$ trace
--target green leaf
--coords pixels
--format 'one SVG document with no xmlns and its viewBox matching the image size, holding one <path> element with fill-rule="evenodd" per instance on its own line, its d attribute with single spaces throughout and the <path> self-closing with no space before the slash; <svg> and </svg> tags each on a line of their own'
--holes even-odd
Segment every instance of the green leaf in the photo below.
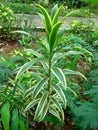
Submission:
<svg viewBox="0 0 98 130">
<path fill-rule="evenodd" d="M 59 28 L 60 27 L 62 23 L 60 22 L 59 22 L 54 25 L 50 34 L 49 40 L 50 50 L 52 50 L 55 45 L 55 43 L 57 39 L 57 35 Z"/>
<path fill-rule="evenodd" d="M 65 95 L 63 91 L 58 85 L 54 85 L 53 88 L 58 94 L 60 96 L 62 103 L 63 101 L 64 107 L 66 107 L 66 100 L 67 102 Z"/>
<path fill-rule="evenodd" d="M 52 25 L 56 24 L 58 20 L 58 19 L 62 6 L 60 6 L 56 12 L 54 16 L 52 21 Z"/>
<path fill-rule="evenodd" d="M 42 21 L 43 23 L 44 21 L 44 17 L 41 13 L 37 13 Z"/>
<path fill-rule="evenodd" d="M 44 59 L 42 58 L 37 58 L 31 61 L 26 63 L 21 67 L 16 76 L 16 80 L 28 69 L 34 64 L 38 62 L 40 62 L 41 59 Z"/>
<path fill-rule="evenodd" d="M 19 129 L 17 130 L 25 130 L 25 122 L 23 118 L 21 117 L 19 117 Z"/>
<path fill-rule="evenodd" d="M 64 25 L 61 29 L 60 27 L 60 31 L 59 29 L 57 37 L 58 41 L 57 39 L 58 42 L 62 37 L 65 32 L 66 28 Z"/>
<path fill-rule="evenodd" d="M 44 111 L 45 104 L 46 104 L 48 95 L 48 92 L 46 92 L 42 97 L 39 102 L 37 107 L 36 110 L 34 117 L 34 120 L 40 121 L 39 120 L 41 121 L 43 118 L 43 117 L 41 117 L 42 112 L 43 113 L 43 114 L 45 117 L 46 112 L 48 111 Z M 45 112 L 44 114 L 43 112 Z"/>
<path fill-rule="evenodd" d="M 28 111 L 29 109 L 34 107 L 39 101 L 39 99 L 36 99 L 32 101 L 26 106 L 25 111 Z"/>
<path fill-rule="evenodd" d="M 62 85 L 65 89 L 67 85 L 66 84 L 66 80 L 65 76 L 63 72 L 60 68 L 53 68 L 52 71 L 53 73 Z"/>
<path fill-rule="evenodd" d="M 68 69 L 63 69 L 64 74 L 67 75 L 71 75 L 69 74 L 74 75 L 79 75 L 80 76 L 86 80 L 88 79 L 82 74 L 82 73 Z"/>
<path fill-rule="evenodd" d="M 55 106 L 57 108 L 61 115 L 63 120 L 64 120 L 64 114 L 63 110 L 61 106 L 61 104 L 55 97 L 51 97 L 50 99 Z"/>
<path fill-rule="evenodd" d="M 25 51 L 30 53 L 38 57 L 43 57 L 43 55 L 39 53 L 38 52 L 31 49 L 26 49 Z"/>
<path fill-rule="evenodd" d="M 33 93 L 33 98 L 36 98 L 39 93 L 43 87 L 45 83 L 46 83 L 48 79 L 46 78 L 43 79 L 36 85 L 34 90 Z"/>
<path fill-rule="evenodd" d="M 16 30 L 18 31 L 13 31 L 10 33 L 19 33 L 25 35 L 32 37 L 33 36 L 29 33 L 25 31 L 24 31 Z"/>
<path fill-rule="evenodd" d="M 10 106 L 8 102 L 6 102 L 1 109 L 1 117 L 4 129 L 7 130 L 9 130 L 9 126 L 10 118 L 10 109 L 9 111 Z"/>
<path fill-rule="evenodd" d="M 45 19 L 46 30 L 47 30 L 49 34 L 51 31 L 51 19 L 48 13 L 45 8 L 40 5 L 36 4 L 38 6 L 42 13 Z"/>
<path fill-rule="evenodd" d="M 26 90 L 25 95 L 24 93 L 25 97 L 24 95 L 25 98 L 32 94 L 34 90 L 34 87 L 30 87 L 30 88 Z"/>
<path fill-rule="evenodd" d="M 51 105 L 49 108 L 49 113 L 50 113 L 54 116 L 58 118 L 60 120 L 61 120 L 60 117 L 60 116 L 55 106 Z"/>
<path fill-rule="evenodd" d="M 49 106 L 48 102 L 46 102 L 42 112 L 41 115 L 41 119 L 42 121 L 45 117 L 47 113 Z"/>
<path fill-rule="evenodd" d="M 51 19 L 53 19 L 58 9 L 58 5 L 57 4 L 52 8 L 51 15 Z"/>
<path fill-rule="evenodd" d="M 10 129 L 14 130 L 18 130 L 18 110 L 15 108 L 14 107 L 12 114 L 12 128 Z"/>
</svg>

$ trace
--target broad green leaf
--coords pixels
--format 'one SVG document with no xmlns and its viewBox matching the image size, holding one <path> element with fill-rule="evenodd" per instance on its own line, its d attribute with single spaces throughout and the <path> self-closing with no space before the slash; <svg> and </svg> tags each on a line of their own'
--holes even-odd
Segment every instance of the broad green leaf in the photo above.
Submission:
<svg viewBox="0 0 98 130">
<path fill-rule="evenodd" d="M 86 80 L 88 79 L 82 74 L 82 73 L 68 69 L 63 69 L 64 74 L 67 75 L 71 75 L 69 74 L 74 75 L 79 75 L 80 76 Z"/>
<path fill-rule="evenodd" d="M 62 6 L 60 6 L 56 12 L 54 16 L 52 21 L 52 25 L 55 25 L 57 23 L 58 19 Z"/>
<path fill-rule="evenodd" d="M 23 118 L 21 117 L 19 117 L 19 129 L 17 130 L 25 130 L 25 122 Z"/>
<path fill-rule="evenodd" d="M 43 87 L 45 83 L 46 83 L 48 79 L 46 78 L 43 79 L 36 85 L 34 90 L 33 93 L 33 98 L 36 98 L 39 93 Z"/>
<path fill-rule="evenodd" d="M 59 102 L 58 101 L 56 98 L 52 97 L 50 99 L 52 102 L 56 107 L 59 111 L 61 115 L 63 120 L 64 120 L 64 114 L 63 110 L 61 106 L 61 103 Z"/>
<path fill-rule="evenodd" d="M 38 103 L 40 99 L 36 99 L 32 101 L 26 106 L 25 111 L 27 111 L 31 108 L 33 108 L 37 103 L 38 105 Z"/>
<path fill-rule="evenodd" d="M 48 93 L 47 91 L 42 97 L 39 102 L 37 107 L 36 110 L 34 117 L 34 120 L 42 120 L 40 119 L 41 117 L 42 112 L 43 114 L 43 110 L 47 101 Z"/>
<path fill-rule="evenodd" d="M 48 13 L 45 8 L 40 5 L 36 4 L 38 6 L 42 13 L 45 19 L 46 30 L 47 30 L 49 34 L 51 31 L 51 19 Z"/>
<path fill-rule="evenodd" d="M 43 55 L 32 49 L 26 49 L 25 51 L 30 53 L 38 57 L 43 57 Z"/>
<path fill-rule="evenodd" d="M 60 120 L 61 120 L 60 117 L 60 116 L 57 109 L 56 108 L 56 107 L 51 105 L 49 108 L 49 113 L 50 113 L 54 116 L 58 118 Z"/>
<path fill-rule="evenodd" d="M 65 76 L 63 72 L 60 68 L 53 68 L 52 71 L 53 73 L 62 85 L 65 89 L 67 85 L 66 84 L 66 80 Z"/>
<path fill-rule="evenodd" d="M 50 34 L 49 40 L 50 50 L 52 50 L 54 46 L 57 39 L 57 35 L 59 28 L 60 27 L 62 23 L 60 22 L 59 22 L 54 25 Z"/>
<path fill-rule="evenodd" d="M 10 129 L 14 130 L 18 130 L 18 110 L 15 108 L 14 107 L 12 114 L 12 128 Z"/>
<path fill-rule="evenodd" d="M 26 63 L 21 67 L 16 76 L 16 80 L 27 70 L 34 64 L 38 62 L 41 62 L 39 61 L 43 58 L 37 58 L 31 61 Z"/>
<path fill-rule="evenodd" d="M 64 93 L 62 89 L 60 89 L 62 88 L 57 85 L 54 85 L 53 88 L 58 94 L 60 97 L 62 102 L 63 102 L 65 108 L 66 106 L 66 101 L 67 101 Z"/>
<path fill-rule="evenodd" d="M 1 109 L 1 118 L 3 125 L 4 129 L 7 130 L 11 130 L 9 129 L 10 117 L 10 108 L 9 110 L 10 106 L 8 102 L 6 102 Z"/>
<path fill-rule="evenodd" d="M 53 19 L 58 9 L 58 5 L 57 4 L 52 8 L 51 15 L 51 19 Z"/>
</svg>

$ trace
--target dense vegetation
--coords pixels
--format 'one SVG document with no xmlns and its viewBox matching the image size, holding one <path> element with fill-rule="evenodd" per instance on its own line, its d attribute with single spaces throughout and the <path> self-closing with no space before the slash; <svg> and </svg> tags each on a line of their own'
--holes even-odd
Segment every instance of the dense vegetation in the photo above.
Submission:
<svg viewBox="0 0 98 130">
<path fill-rule="evenodd" d="M 82 22 L 78 21 L 73 21 L 71 24 L 71 30 L 66 30 L 66 28 L 62 21 L 58 21 L 59 16 L 62 11 L 63 5 L 59 7 L 56 3 L 52 9 L 47 11 L 42 5 L 36 4 L 36 10 L 43 21 L 45 25 L 45 33 L 39 32 L 33 27 L 27 24 L 27 20 L 23 20 L 25 24 L 21 27 L 17 24 L 22 20 L 16 16 L 12 9 L 8 8 L 5 4 L 0 4 L 0 65 L 0 130 L 21 130 L 40 129 L 51 130 L 66 130 L 70 129 L 81 130 L 98 130 L 98 28 L 95 29 L 92 21 L 90 20 L 91 16 L 91 12 L 90 7 L 87 16 L 88 20 L 86 24 Z M 3 49 L 5 46 L 9 47 L 8 44 L 14 45 L 14 43 L 19 45 L 19 49 L 17 50 L 15 48 L 8 53 L 4 54 Z M 31 0 L 15 0 L 13 1 L 16 6 L 20 3 L 24 3 L 29 4 Z M 72 2 L 72 8 L 77 6 L 77 2 L 71 0 L 66 2 Z M 82 0 L 81 2 L 85 2 L 89 5 L 95 1 L 90 0 L 90 2 Z M 78 3 L 81 0 L 77 0 Z"/>
</svg>

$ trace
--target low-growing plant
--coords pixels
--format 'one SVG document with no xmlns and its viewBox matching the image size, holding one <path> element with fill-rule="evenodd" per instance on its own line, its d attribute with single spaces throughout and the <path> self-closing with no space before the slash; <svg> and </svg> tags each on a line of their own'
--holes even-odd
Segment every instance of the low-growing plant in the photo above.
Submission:
<svg viewBox="0 0 98 130">
<path fill-rule="evenodd" d="M 74 115 L 75 115 L 74 119 L 76 123 L 76 125 L 79 129 L 83 130 L 87 130 L 92 129 L 97 130 L 98 128 L 98 85 L 96 85 L 92 87 L 88 90 L 84 92 L 84 95 L 89 97 L 89 100 L 84 102 L 85 101 L 81 102 L 78 102 L 78 108 L 77 106 L 74 110 Z"/>
<path fill-rule="evenodd" d="M 23 88 L 19 87 L 21 88 L 17 90 L 17 93 L 14 93 L 14 89 L 11 88 L 14 84 L 13 80 L 11 80 L 10 85 L 4 86 L 3 84 L 1 88 L 0 86 L 0 125 L 1 123 L 0 127 L 1 129 L 8 130 L 22 130 L 20 129 L 24 130 L 28 130 L 28 123 L 26 117 L 25 118 L 21 111 L 23 103 L 22 92 L 23 92 Z"/>
<path fill-rule="evenodd" d="M 5 6 L 2 4 L 0 4 L 0 36 L 1 34 L 0 38 L 13 38 L 12 33 L 11 35 L 12 28 L 15 24 L 15 18 L 14 14 L 12 10 L 6 6 Z"/>
</svg>

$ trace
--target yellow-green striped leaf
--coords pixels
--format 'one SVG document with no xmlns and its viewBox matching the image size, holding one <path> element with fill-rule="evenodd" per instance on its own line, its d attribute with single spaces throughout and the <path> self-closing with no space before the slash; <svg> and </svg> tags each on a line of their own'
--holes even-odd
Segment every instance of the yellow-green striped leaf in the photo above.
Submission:
<svg viewBox="0 0 98 130">
<path fill-rule="evenodd" d="M 41 115 L 43 111 L 45 105 L 47 101 L 48 93 L 47 91 L 42 97 L 39 102 L 37 107 L 36 110 L 34 117 L 34 120 L 38 120 L 37 121 L 41 120 Z"/>
<path fill-rule="evenodd" d="M 54 16 L 52 21 L 52 25 L 56 24 L 58 20 L 58 19 L 62 6 L 60 6 L 56 12 Z"/>
<path fill-rule="evenodd" d="M 49 108 L 49 113 L 50 113 L 54 116 L 58 118 L 60 120 L 61 120 L 60 117 L 59 113 L 56 108 L 55 106 L 51 105 Z"/>
<path fill-rule="evenodd" d="M 66 106 L 66 98 L 64 93 L 62 89 L 60 89 L 62 88 L 57 85 L 54 85 L 53 88 L 58 94 L 60 97 L 62 102 L 63 102 L 65 108 Z"/>
<path fill-rule="evenodd" d="M 44 119 L 47 113 L 49 106 L 48 102 L 46 102 L 42 112 L 41 115 L 40 121 Z"/>
<path fill-rule="evenodd" d="M 40 5 L 36 4 L 38 6 L 42 13 L 45 19 L 46 30 L 47 30 L 49 34 L 51 31 L 51 19 L 48 13 L 45 8 Z"/>
<path fill-rule="evenodd" d="M 59 28 L 60 27 L 62 23 L 60 22 L 59 22 L 54 25 L 50 34 L 49 40 L 50 50 L 52 50 L 54 46 L 57 39 L 56 39 Z"/>
<path fill-rule="evenodd" d="M 82 73 L 68 69 L 63 69 L 64 74 L 67 75 L 76 75 L 80 76 L 86 80 L 88 79 L 82 74 Z"/>
<path fill-rule="evenodd" d="M 33 98 L 36 98 L 39 93 L 43 87 L 44 85 L 48 80 L 49 79 L 45 78 L 43 79 L 36 85 L 34 90 L 33 93 Z"/>
<path fill-rule="evenodd" d="M 53 73 L 62 85 L 65 89 L 67 87 L 66 83 L 66 79 L 64 74 L 62 70 L 59 68 L 53 68 L 52 71 Z"/>
<path fill-rule="evenodd" d="M 58 9 L 58 5 L 57 4 L 52 8 L 51 15 L 51 19 L 53 19 Z"/>
<path fill-rule="evenodd" d="M 37 58 L 31 61 L 26 63 L 21 67 L 16 76 L 16 80 L 27 70 L 34 64 L 40 61 L 41 60 L 43 59 L 41 58 Z"/>
<path fill-rule="evenodd" d="M 38 105 L 38 103 L 40 99 L 36 99 L 32 101 L 26 106 L 25 111 L 30 110 L 28 109 L 33 108 L 37 103 Z"/>
<path fill-rule="evenodd" d="M 43 55 L 34 50 L 30 49 L 26 49 L 25 51 L 30 53 L 38 57 L 43 57 Z"/>
<path fill-rule="evenodd" d="M 60 113 L 62 117 L 63 121 L 64 119 L 64 115 L 63 108 L 62 110 L 61 104 L 55 97 L 51 97 L 51 99 L 50 99 L 52 102 L 56 107 Z"/>
</svg>

